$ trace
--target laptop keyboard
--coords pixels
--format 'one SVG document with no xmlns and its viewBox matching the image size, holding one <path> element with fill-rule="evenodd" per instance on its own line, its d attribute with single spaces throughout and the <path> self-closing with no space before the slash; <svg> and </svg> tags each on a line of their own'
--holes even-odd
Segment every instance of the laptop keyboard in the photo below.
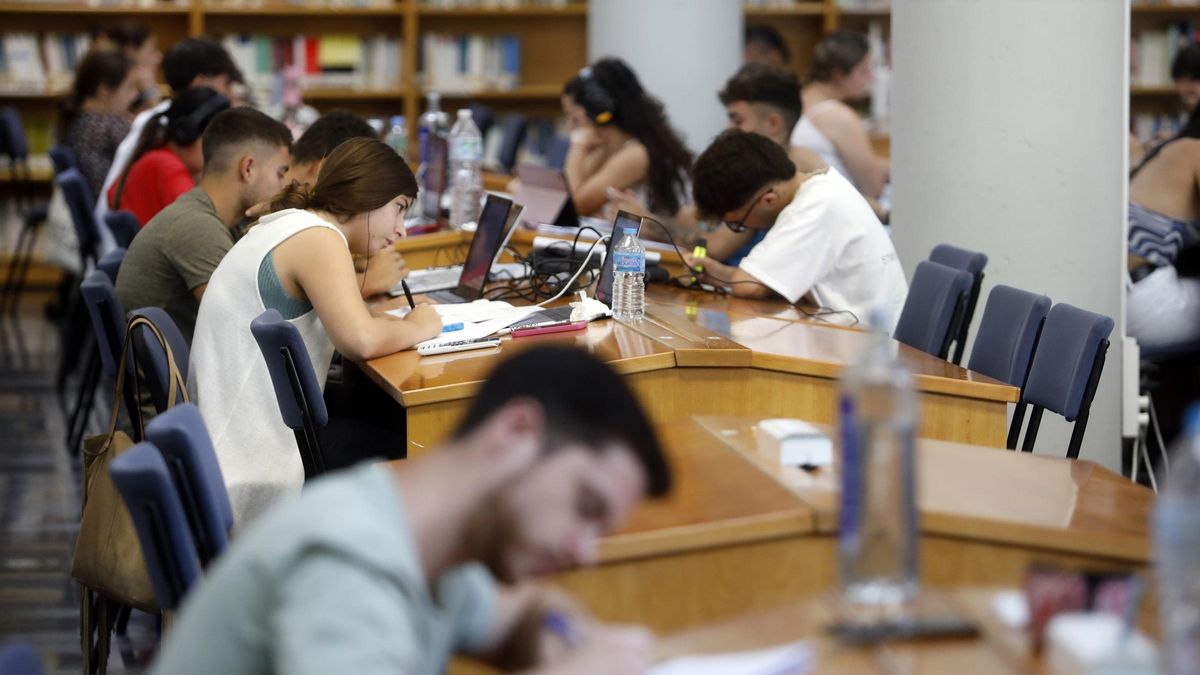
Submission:
<svg viewBox="0 0 1200 675">
<path fill-rule="evenodd" d="M 462 272 L 462 265 L 453 267 L 427 270 L 419 270 L 411 272 L 407 280 L 410 290 L 415 294 L 426 293 L 430 291 L 456 287 Z"/>
</svg>

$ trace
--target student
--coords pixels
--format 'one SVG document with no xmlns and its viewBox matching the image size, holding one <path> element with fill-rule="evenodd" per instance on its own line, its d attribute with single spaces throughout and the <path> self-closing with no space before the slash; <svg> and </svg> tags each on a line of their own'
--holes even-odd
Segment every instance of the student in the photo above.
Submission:
<svg viewBox="0 0 1200 675">
<path fill-rule="evenodd" d="M 364 360 L 400 351 L 439 334 L 443 324 L 433 308 L 421 304 L 403 320 L 373 315 L 362 301 L 351 254 L 376 254 L 405 236 L 404 215 L 417 193 L 416 181 L 403 158 L 380 140 L 352 139 L 339 145 L 324 161 L 316 183 L 309 187 L 293 182 L 275 199 L 273 213 L 263 217 L 234 245 L 213 274 L 200 307 L 191 354 L 190 389 L 205 416 L 233 503 L 236 526 L 242 528 L 277 500 L 299 491 L 305 477 L 294 434 L 284 425 L 263 357 L 248 327 L 266 308 L 275 308 L 299 329 L 322 387 L 335 349 L 349 360 Z M 322 453 L 337 454 L 363 449 L 335 447 L 336 438 L 321 437 Z M 371 448 L 386 455 L 389 448 Z"/>
<path fill-rule="evenodd" d="M 238 108 L 219 113 L 209 125 L 202 140 L 204 170 L 199 184 L 151 219 L 130 245 L 118 274 L 116 291 L 122 306 L 129 310 L 148 306 L 161 307 L 170 315 L 187 341 L 191 344 L 199 306 L 214 270 L 234 245 L 234 229 L 241 221 L 245 209 L 282 189 L 284 173 L 287 169 L 290 134 L 283 125 L 252 109 Z"/>
<path fill-rule="evenodd" d="M 193 187 L 203 168 L 203 156 L 200 139 L 210 121 L 219 113 L 229 108 L 230 101 L 209 87 L 194 87 L 185 90 L 172 101 L 170 107 L 146 125 L 128 170 L 110 189 L 105 196 L 113 210 L 122 209 L 131 211 L 143 226 L 163 209 Z"/>
<path fill-rule="evenodd" d="M 1132 173 L 1129 190 L 1129 267 L 1133 283 L 1127 293 L 1127 332 L 1144 348 L 1155 350 L 1175 348 L 1196 343 L 1200 338 L 1200 246 L 1200 156 L 1200 110 L 1198 106 L 1176 137 L 1151 151 Z"/>
<path fill-rule="evenodd" d="M 153 673 L 245 675 L 275 673 L 433 674 L 446 672 L 452 654 L 472 655 L 504 669 L 551 675 L 637 675 L 648 671 L 652 656 L 650 636 L 642 630 L 612 628 L 593 622 L 565 598 L 527 581 L 576 566 L 596 563 L 597 538 L 617 527 L 645 495 L 659 497 L 670 490 L 670 471 L 645 414 L 622 379 L 585 351 L 562 347 L 540 347 L 506 360 L 488 377 L 450 440 L 417 458 L 388 465 L 364 466 L 320 479 L 293 500 L 273 510 L 235 541 L 186 601 L 154 664 Z M 560 631 L 547 628 L 552 614 Z"/>
<path fill-rule="evenodd" d="M 138 94 L 131 61 L 119 52 L 101 49 L 89 52 L 78 66 L 71 93 L 62 106 L 58 123 L 58 139 L 74 151 L 79 163 L 79 169 L 91 189 L 93 198 L 97 197 L 118 146 L 130 128 L 128 108 Z"/>
<path fill-rule="evenodd" d="M 785 66 L 790 59 L 789 51 L 781 34 L 774 27 L 763 25 L 747 25 L 744 30 L 744 46 L 743 63 L 747 64 L 756 63 L 778 66 Z"/>
<path fill-rule="evenodd" d="M 362 118 L 356 114 L 347 110 L 334 110 L 323 115 L 307 128 L 293 146 L 288 176 L 288 181 L 294 180 L 304 184 L 314 184 L 323 161 L 335 148 L 343 142 L 352 138 L 379 138 L 379 134 Z"/>
<path fill-rule="evenodd" d="M 661 103 L 646 92 L 629 66 L 619 59 L 605 58 L 582 70 L 566 84 L 562 97 L 562 107 L 572 128 L 571 139 L 564 170 L 577 212 L 581 215 L 596 215 L 607 203 L 610 190 L 632 189 L 653 213 L 674 217 L 686 195 L 686 176 L 692 157 L 668 122 Z"/>
<path fill-rule="evenodd" d="M 226 51 L 215 41 L 210 38 L 185 38 L 171 47 L 163 58 L 162 67 L 168 85 L 172 92 L 179 93 L 192 86 L 206 86 L 232 101 L 231 84 L 242 81 L 242 75 Z M 131 163 L 131 157 L 148 121 L 168 108 L 171 102 L 167 100 L 138 114 L 124 139 L 117 148 L 100 193 L 106 195 Z M 111 235 L 106 226 L 104 216 L 110 210 L 107 199 L 97 200 L 94 216 L 101 232 L 102 248 L 106 250 L 112 246 Z"/>
<path fill-rule="evenodd" d="M 704 272 L 718 283 L 729 285 L 734 296 L 755 298 L 778 295 L 794 304 L 806 297 L 823 309 L 849 313 L 863 322 L 871 309 L 881 310 L 884 330 L 893 330 L 908 292 L 905 278 L 890 238 L 862 196 L 832 167 L 816 174 L 800 174 L 781 146 L 760 135 L 730 129 L 721 135 L 701 155 L 693 168 L 694 196 L 699 212 L 722 222 L 732 230 L 768 230 L 764 238 L 736 268 L 708 259 L 684 258 L 689 266 L 702 265 Z"/>
<path fill-rule="evenodd" d="M 367 122 L 353 112 L 342 110 L 334 110 L 322 116 L 313 123 L 293 145 L 287 180 L 309 185 L 315 182 L 324 159 L 340 144 L 352 138 L 366 138 L 379 139 L 378 135 Z M 365 299 L 387 292 L 408 276 L 409 271 L 402 255 L 392 247 L 371 256 L 355 256 L 354 260 L 356 272 L 359 276 L 361 293 Z M 251 214 L 267 211 L 269 204 L 263 204 L 251 210 Z"/>
<path fill-rule="evenodd" d="M 817 45 L 802 96 L 804 113 L 792 133 L 792 145 L 808 148 L 849 180 L 863 195 L 876 202 L 881 198 L 888 176 L 888 162 L 875 154 L 863 123 L 857 112 L 845 102 L 863 99 L 868 93 L 872 78 L 867 40 L 861 35 L 847 32 L 836 32 L 822 39 Z M 872 203 L 878 212 L 885 210 Z"/>
<path fill-rule="evenodd" d="M 136 85 L 140 94 L 131 106 L 131 112 L 136 113 L 158 104 L 162 97 L 156 83 L 156 74 L 163 57 L 156 38 L 145 25 L 129 21 L 125 21 L 103 29 L 96 37 L 96 44 L 121 51 L 134 64 Z"/>
</svg>

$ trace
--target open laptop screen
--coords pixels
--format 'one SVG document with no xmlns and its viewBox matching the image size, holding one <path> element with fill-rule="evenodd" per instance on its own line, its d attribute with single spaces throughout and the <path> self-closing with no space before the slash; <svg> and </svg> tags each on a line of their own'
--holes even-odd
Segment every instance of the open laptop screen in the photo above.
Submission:
<svg viewBox="0 0 1200 675">
<path fill-rule="evenodd" d="M 613 250 L 622 237 L 624 228 L 633 228 L 640 232 L 641 222 L 641 217 L 622 210 L 618 212 L 614 222 L 612 233 L 607 244 L 605 257 L 595 292 L 595 298 L 611 308 L 612 304 L 613 266 Z"/>
<path fill-rule="evenodd" d="M 478 223 L 460 279 L 457 293 L 467 299 L 475 299 L 480 298 L 495 255 L 502 241 L 511 204 L 510 200 L 488 193 Z"/>
</svg>

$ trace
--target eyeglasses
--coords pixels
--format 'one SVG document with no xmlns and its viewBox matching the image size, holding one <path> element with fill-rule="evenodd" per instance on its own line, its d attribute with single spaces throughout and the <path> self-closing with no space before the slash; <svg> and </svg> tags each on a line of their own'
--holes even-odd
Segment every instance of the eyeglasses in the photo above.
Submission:
<svg viewBox="0 0 1200 675">
<path fill-rule="evenodd" d="M 744 221 L 748 218 L 750 214 L 757 205 L 765 196 L 773 191 L 773 187 L 768 189 L 760 193 L 750 204 L 746 209 L 741 218 L 733 221 L 725 221 L 724 223 L 732 232 L 739 233 L 743 232 L 750 228 L 746 226 Z"/>
</svg>

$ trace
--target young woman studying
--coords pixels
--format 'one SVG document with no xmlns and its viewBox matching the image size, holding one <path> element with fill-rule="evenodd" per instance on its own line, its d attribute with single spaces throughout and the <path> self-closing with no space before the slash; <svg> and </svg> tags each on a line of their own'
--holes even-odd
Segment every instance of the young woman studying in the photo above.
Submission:
<svg viewBox="0 0 1200 675">
<path fill-rule="evenodd" d="M 153 217 L 183 194 L 193 188 L 204 167 L 201 137 L 208 124 L 217 114 L 230 107 L 230 100 L 208 87 L 194 87 L 185 90 L 174 99 L 168 109 L 150 120 L 145 127 L 125 172 L 109 190 L 106 197 L 112 210 L 124 209 L 133 212 L 141 225 L 145 226 Z"/>
<path fill-rule="evenodd" d="M 138 93 L 133 65 L 127 57 L 116 51 L 99 49 L 89 52 L 78 66 L 71 93 L 61 107 L 57 132 L 59 141 L 72 149 L 78 159 L 80 171 L 90 186 L 93 196 L 98 196 L 118 146 L 129 130 L 131 122 L 128 110 Z"/>
<path fill-rule="evenodd" d="M 605 58 L 582 70 L 565 85 L 561 104 L 572 130 L 564 171 L 577 212 L 581 215 L 597 215 L 607 202 L 611 191 L 633 190 L 639 201 L 656 214 L 673 217 L 684 202 L 688 191 L 686 177 L 693 158 L 668 122 L 661 103 L 645 91 L 629 66 L 619 59 Z"/>
<path fill-rule="evenodd" d="M 372 314 L 362 300 L 351 255 L 377 254 L 405 235 L 403 216 L 418 192 L 415 178 L 402 158 L 379 140 L 358 138 L 341 143 L 326 159 L 312 187 L 293 183 L 273 201 L 273 212 L 261 218 L 232 248 L 214 272 L 202 299 L 192 346 L 190 388 L 206 420 L 229 491 L 239 529 L 280 498 L 297 493 L 305 477 L 294 435 L 282 422 L 266 364 L 249 328 L 251 321 L 268 308 L 274 308 L 298 328 L 323 387 L 334 349 L 350 360 L 369 359 L 402 350 L 439 334 L 443 324 L 433 309 L 421 304 L 403 320 Z M 333 439 L 320 439 L 324 452 L 331 452 Z"/>
</svg>

